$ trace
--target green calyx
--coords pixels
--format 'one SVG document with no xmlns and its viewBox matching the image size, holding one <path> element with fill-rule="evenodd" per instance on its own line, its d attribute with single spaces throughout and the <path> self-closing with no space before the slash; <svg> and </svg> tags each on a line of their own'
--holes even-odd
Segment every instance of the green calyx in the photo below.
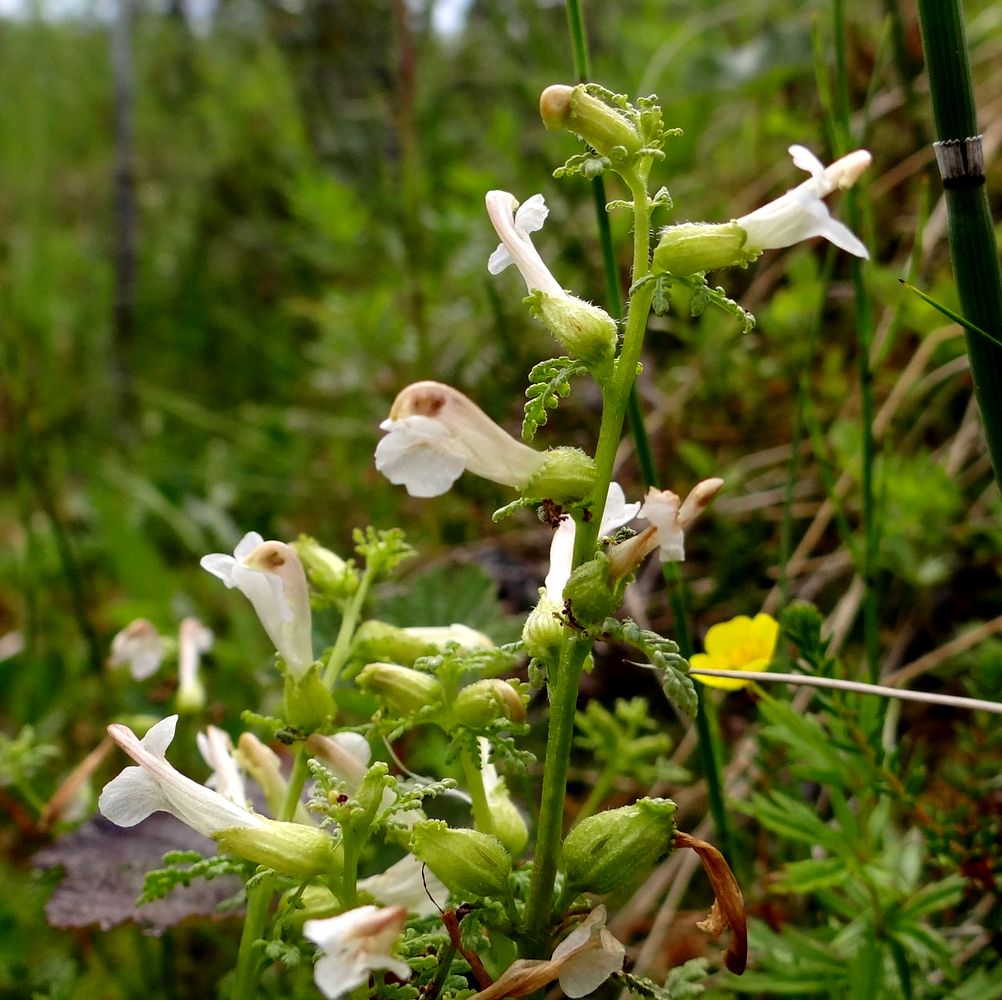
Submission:
<svg viewBox="0 0 1002 1000">
<path fill-rule="evenodd" d="M 584 819 L 568 834 L 563 847 L 563 865 L 565 876 L 565 896 L 585 891 L 600 894 L 635 886 L 671 848 L 676 829 L 675 824 L 676 805 L 672 800 L 644 798 L 629 806 L 606 811 Z"/>
<path fill-rule="evenodd" d="M 576 625 L 586 628 L 599 624 L 618 610 L 625 587 L 625 579 L 614 583 L 610 578 L 608 557 L 600 551 L 595 558 L 575 568 L 565 585 L 563 595 Z"/>
<path fill-rule="evenodd" d="M 508 894 L 508 879 L 511 872 L 511 857 L 496 837 L 470 829 L 452 829 L 442 820 L 431 820 L 415 824 L 409 849 L 418 859 L 424 862 L 452 893 L 461 898 L 493 896 L 504 896 Z"/>
<path fill-rule="evenodd" d="M 389 663 L 378 662 L 369 664 L 359 673 L 357 681 L 360 688 L 373 694 L 394 711 L 402 715 L 412 715 L 427 707 L 442 704 L 444 697 L 444 691 L 441 683 L 436 677 L 411 668 Z"/>
<path fill-rule="evenodd" d="M 525 300 L 533 315 L 544 323 L 553 335 L 566 350 L 586 364 L 596 375 L 607 374 L 611 368 L 618 340 L 617 327 L 611 316 L 599 307 L 569 294 L 556 295 L 537 290 Z"/>
<path fill-rule="evenodd" d="M 733 266 L 746 266 L 758 257 L 762 251 L 746 247 L 747 233 L 734 221 L 724 224 L 686 223 L 662 229 L 661 238 L 653 254 L 653 274 L 668 273 L 681 277 Z"/>
<path fill-rule="evenodd" d="M 290 671 L 285 673 L 284 695 L 286 720 L 290 726 L 308 733 L 316 731 L 335 713 L 335 705 L 331 693 L 322 681 L 316 663 L 303 676 L 297 679 Z"/>
<path fill-rule="evenodd" d="M 524 497 L 539 499 L 545 498 L 561 504 L 576 502 L 590 495 L 594 487 L 595 467 L 594 460 L 580 449 L 569 447 L 559 447 L 545 452 L 545 460 L 525 484 L 521 491 Z"/>
<path fill-rule="evenodd" d="M 273 869 L 281 874 L 300 879 L 323 875 L 340 877 L 343 867 L 343 850 L 327 832 L 304 824 L 262 819 L 263 827 L 235 827 L 218 832 L 214 838 L 224 851 Z"/>
<path fill-rule="evenodd" d="M 458 693 L 452 705 L 452 710 L 455 720 L 462 725 L 476 729 L 483 729 L 502 719 L 518 724 L 524 723 L 526 718 L 525 705 L 522 697 L 513 684 L 503 680 L 494 678 L 479 680 L 461 689 Z"/>
</svg>

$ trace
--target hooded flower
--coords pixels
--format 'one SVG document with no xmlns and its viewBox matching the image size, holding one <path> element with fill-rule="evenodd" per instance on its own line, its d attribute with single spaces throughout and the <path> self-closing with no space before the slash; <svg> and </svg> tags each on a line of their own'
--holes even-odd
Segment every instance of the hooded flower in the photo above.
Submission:
<svg viewBox="0 0 1002 1000">
<path fill-rule="evenodd" d="M 104 787 L 99 798 L 99 809 L 105 817 L 120 826 L 132 827 L 157 811 L 168 812 L 204 836 L 213 837 L 222 831 L 237 828 L 263 829 L 267 824 L 265 820 L 220 794 L 178 772 L 164 757 L 174 736 L 178 715 L 173 715 L 155 724 L 141 740 L 126 726 L 114 723 L 108 727 L 109 736 L 140 766 L 128 767 Z"/>
<path fill-rule="evenodd" d="M 767 670 L 774 653 L 779 633 L 779 623 L 768 614 L 760 613 L 753 618 L 743 615 L 712 626 L 707 632 L 704 643 L 705 653 L 696 654 L 690 657 L 690 666 L 696 679 L 705 685 L 726 690 L 735 690 L 747 686 L 750 682 L 739 679 L 741 670 L 757 672 Z M 735 671 L 735 679 L 698 674 L 701 669 Z"/>
<path fill-rule="evenodd" d="M 146 619 L 140 618 L 133 621 L 114 636 L 108 661 L 110 667 L 128 666 L 132 678 L 137 681 L 147 679 L 157 672 L 164 657 L 164 641 L 153 624 Z"/>
<path fill-rule="evenodd" d="M 433 497 L 445 493 L 465 470 L 490 480 L 519 489 L 523 487 L 546 462 L 547 456 L 512 438 L 467 397 L 453 387 L 433 381 L 423 381 L 408 386 L 395 398 L 389 417 L 380 426 L 388 434 L 378 444 L 375 455 L 376 468 L 396 485 L 404 485 L 412 497 Z"/>
<path fill-rule="evenodd" d="M 229 734 L 217 727 L 210 725 L 204 731 L 196 734 L 196 742 L 201 755 L 213 772 L 205 784 L 241 807 L 246 807 L 247 799 L 244 783 L 237 760 L 234 755 L 234 748 Z"/>
<path fill-rule="evenodd" d="M 544 584 L 549 600 L 558 605 L 562 604 L 564 587 L 571 573 L 576 532 L 576 521 L 568 516 L 561 519 L 551 539 L 549 570 Z M 605 536 L 624 526 L 637 516 L 641 508 L 641 503 L 626 504 L 624 492 L 618 483 L 612 482 L 609 486 L 600 526 L 600 536 Z"/>
<path fill-rule="evenodd" d="M 199 563 L 206 570 L 219 578 L 230 588 L 239 588 L 251 602 L 262 624 L 278 652 L 294 676 L 301 678 L 313 663 L 309 594 L 305 573 L 298 556 L 292 546 L 276 541 L 265 542 L 258 532 L 249 532 L 241 539 L 232 556 L 216 553 L 204 556 Z"/>
<path fill-rule="evenodd" d="M 419 917 L 432 916 L 446 905 L 449 893 L 445 886 L 430 870 L 411 854 L 407 854 L 383 872 L 358 881 L 358 890 L 369 893 L 379 904 L 403 906 L 411 913 Z"/>
<path fill-rule="evenodd" d="M 625 957 L 625 947 L 605 928 L 606 908 L 600 904 L 557 947 L 549 960 L 516 960 L 494 983 L 473 996 L 470 1000 L 501 1000 L 506 997 L 521 998 L 541 990 L 554 979 L 558 979 L 561 988 L 566 996 L 574 1000 L 592 993 L 610 977 L 622 969 Z"/>
<path fill-rule="evenodd" d="M 367 981 L 371 970 L 386 969 L 402 980 L 410 978 L 410 967 L 390 953 L 403 930 L 408 911 L 402 906 L 395 905 L 382 908 L 366 904 L 331 918 L 305 921 L 303 934 L 324 952 L 316 963 L 314 972 L 316 985 L 328 1000 L 340 997 Z"/>
<path fill-rule="evenodd" d="M 177 703 L 180 711 L 199 711 L 204 705 L 205 699 L 204 689 L 198 675 L 201 656 L 211 648 L 214 640 L 213 633 L 194 617 L 187 617 L 182 620 L 179 630 L 178 680 Z"/>
<path fill-rule="evenodd" d="M 617 325 L 605 311 L 566 292 L 554 278 L 532 243 L 531 234 L 541 229 L 548 213 L 542 194 L 533 195 L 521 204 L 509 191 L 493 190 L 488 192 L 485 199 L 489 217 L 501 242 L 487 261 L 490 274 L 498 275 L 513 263 L 519 271 L 533 300 L 530 307 L 535 315 L 545 323 L 555 337 L 573 354 L 597 370 L 602 370 L 611 362 L 617 343 Z"/>
<path fill-rule="evenodd" d="M 837 189 L 845 190 L 851 187 L 871 162 L 871 154 L 864 149 L 851 152 L 826 168 L 807 148 L 794 144 L 788 149 L 795 165 L 811 174 L 810 178 L 772 202 L 735 221 L 747 233 L 747 247 L 762 250 L 785 247 L 814 236 L 822 236 L 838 247 L 861 258 L 868 259 L 869 255 L 865 246 L 845 225 L 833 219 L 823 199 Z"/>
</svg>

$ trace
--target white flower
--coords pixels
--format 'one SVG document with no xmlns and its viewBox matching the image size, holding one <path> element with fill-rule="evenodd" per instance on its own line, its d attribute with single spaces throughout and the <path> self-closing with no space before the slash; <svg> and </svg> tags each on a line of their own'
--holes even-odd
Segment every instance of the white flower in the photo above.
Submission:
<svg viewBox="0 0 1002 1000">
<path fill-rule="evenodd" d="M 243 778 L 234 755 L 234 748 L 229 734 L 217 727 L 209 725 L 205 731 L 196 733 L 196 742 L 201 755 L 213 772 L 205 784 L 239 806 L 246 808 L 247 798 Z"/>
<path fill-rule="evenodd" d="M 139 681 L 149 678 L 158 671 L 164 655 L 164 641 L 153 624 L 144 618 L 140 618 L 133 621 L 114 636 L 108 661 L 108 666 L 115 667 L 127 665 L 133 679 Z"/>
<path fill-rule="evenodd" d="M 330 736 L 313 733 L 306 739 L 306 746 L 310 754 L 321 759 L 327 768 L 337 777 L 343 781 L 349 793 L 356 791 L 367 773 L 372 754 L 370 745 L 362 734 L 353 732 L 340 732 Z"/>
<path fill-rule="evenodd" d="M 280 655 L 295 677 L 302 677 L 313 663 L 309 593 L 305 573 L 298 556 L 292 546 L 276 541 L 265 542 L 258 532 L 249 532 L 241 539 L 232 556 L 216 553 L 204 556 L 199 563 L 202 567 L 220 579 L 230 588 L 237 587 L 250 600 L 262 624 Z"/>
<path fill-rule="evenodd" d="M 813 153 L 799 144 L 788 147 L 795 165 L 812 174 L 809 179 L 770 203 L 736 220 L 747 234 L 747 247 L 762 250 L 784 247 L 812 237 L 821 236 L 845 251 L 865 259 L 869 257 L 866 247 L 846 226 L 832 218 L 823 199 L 837 188 L 844 190 L 852 186 L 871 161 L 871 154 L 865 150 L 856 150 L 825 168 Z"/>
<path fill-rule="evenodd" d="M 433 915 L 446 905 L 449 892 L 442 882 L 421 862 L 413 854 L 408 854 L 381 873 L 359 880 L 357 889 L 368 893 L 380 904 L 389 905 L 393 904 L 405 907 L 409 912 L 421 917 Z"/>
<path fill-rule="evenodd" d="M 411 970 L 404 962 L 390 954 L 404 927 L 408 911 L 402 906 L 380 907 L 365 905 L 330 918 L 306 921 L 303 926 L 304 935 L 322 949 L 323 955 L 317 960 L 314 971 L 316 984 L 328 1000 L 342 996 L 367 981 L 372 970 L 387 969 L 400 979 L 407 980 Z"/>
<path fill-rule="evenodd" d="M 622 970 L 625 957 L 625 947 L 605 928 L 606 908 L 600 905 L 559 944 L 552 954 L 551 962 L 560 963 L 559 979 L 560 987 L 568 998 L 579 998 L 592 993 L 614 973 Z"/>
<path fill-rule="evenodd" d="M 489 258 L 488 271 L 495 276 L 514 263 L 525 281 L 528 292 L 540 290 L 550 295 L 562 297 L 567 295 L 553 276 L 534 247 L 530 234 L 541 229 L 549 211 L 541 194 L 535 194 L 520 205 L 517 199 L 507 191 L 493 190 L 488 192 L 485 198 L 488 214 L 501 242 Z"/>
<path fill-rule="evenodd" d="M 571 573 L 576 532 L 576 522 L 569 516 L 562 519 L 553 534 L 550 550 L 550 567 L 544 583 L 549 599 L 559 605 L 563 600 L 563 590 Z M 624 492 L 618 483 L 611 482 L 608 489 L 607 498 L 600 525 L 600 536 L 605 536 L 625 525 L 636 517 L 641 507 L 640 503 L 626 504 Z"/>
<path fill-rule="evenodd" d="M 678 496 L 669 490 L 659 491 L 652 487 L 648 491 L 638 516 L 651 522 L 656 530 L 656 547 L 660 549 L 661 562 L 684 560 L 684 533 L 710 502 L 723 485 L 723 479 L 713 478 L 699 483 L 691 490 L 684 502 L 680 502 Z M 652 551 L 654 546 L 647 551 Z"/>
<path fill-rule="evenodd" d="M 140 766 L 127 768 L 104 787 L 99 798 L 99 809 L 105 817 L 120 826 L 134 826 L 156 811 L 168 812 L 204 836 L 212 837 L 222 831 L 237 828 L 263 829 L 267 825 L 264 819 L 182 774 L 166 761 L 165 753 L 174 736 L 178 715 L 173 715 L 155 724 L 141 741 L 132 730 L 122 724 L 113 724 L 108 727 L 109 736 Z"/>
<path fill-rule="evenodd" d="M 375 454 L 376 468 L 395 484 L 404 485 L 411 496 L 430 497 L 444 494 L 465 470 L 490 480 L 517 488 L 524 486 L 546 461 L 546 456 L 512 438 L 467 397 L 453 387 L 432 381 L 423 381 L 408 386 L 396 397 L 387 420 L 379 426 L 389 433 L 378 444 Z"/>
<path fill-rule="evenodd" d="M 179 649 L 177 702 L 180 709 L 194 711 L 200 710 L 204 706 L 205 700 L 204 690 L 198 675 L 201 655 L 210 649 L 214 640 L 213 633 L 193 617 L 187 617 L 182 620 L 179 630 Z"/>
</svg>

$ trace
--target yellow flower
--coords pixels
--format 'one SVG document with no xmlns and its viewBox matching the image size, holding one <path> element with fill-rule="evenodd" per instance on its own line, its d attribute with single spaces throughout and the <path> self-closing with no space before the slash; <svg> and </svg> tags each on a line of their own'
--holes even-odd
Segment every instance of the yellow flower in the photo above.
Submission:
<svg viewBox="0 0 1002 1000">
<path fill-rule="evenodd" d="M 779 630 L 778 622 L 768 614 L 760 613 L 753 619 L 743 615 L 713 626 L 708 630 L 705 640 L 705 653 L 692 655 L 690 665 L 694 670 L 705 669 L 740 671 L 762 671 L 767 670 L 775 649 Z M 694 674 L 695 678 L 703 684 L 727 690 L 734 690 L 747 686 L 749 681 Z"/>
</svg>

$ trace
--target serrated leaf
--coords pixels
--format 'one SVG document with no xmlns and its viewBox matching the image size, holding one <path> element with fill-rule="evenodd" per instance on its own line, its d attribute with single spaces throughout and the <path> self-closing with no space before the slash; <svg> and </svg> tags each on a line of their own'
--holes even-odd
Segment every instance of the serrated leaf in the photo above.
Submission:
<svg viewBox="0 0 1002 1000">
<path fill-rule="evenodd" d="M 529 384 L 526 390 L 527 399 L 522 429 L 522 438 L 531 441 L 539 427 L 545 425 L 548 419 L 548 410 L 556 408 L 561 398 L 566 398 L 570 392 L 570 379 L 576 376 L 586 374 L 588 370 L 585 364 L 575 359 L 567 357 L 558 357 L 538 363 L 529 372 Z"/>
<path fill-rule="evenodd" d="M 602 633 L 612 639 L 621 641 L 643 653 L 659 673 L 661 686 L 670 704 L 683 719 L 690 720 L 695 717 L 698 702 L 694 685 L 688 674 L 689 664 L 681 655 L 676 643 L 650 630 L 644 629 L 631 619 L 622 620 L 607 618 L 601 626 Z"/>
</svg>

